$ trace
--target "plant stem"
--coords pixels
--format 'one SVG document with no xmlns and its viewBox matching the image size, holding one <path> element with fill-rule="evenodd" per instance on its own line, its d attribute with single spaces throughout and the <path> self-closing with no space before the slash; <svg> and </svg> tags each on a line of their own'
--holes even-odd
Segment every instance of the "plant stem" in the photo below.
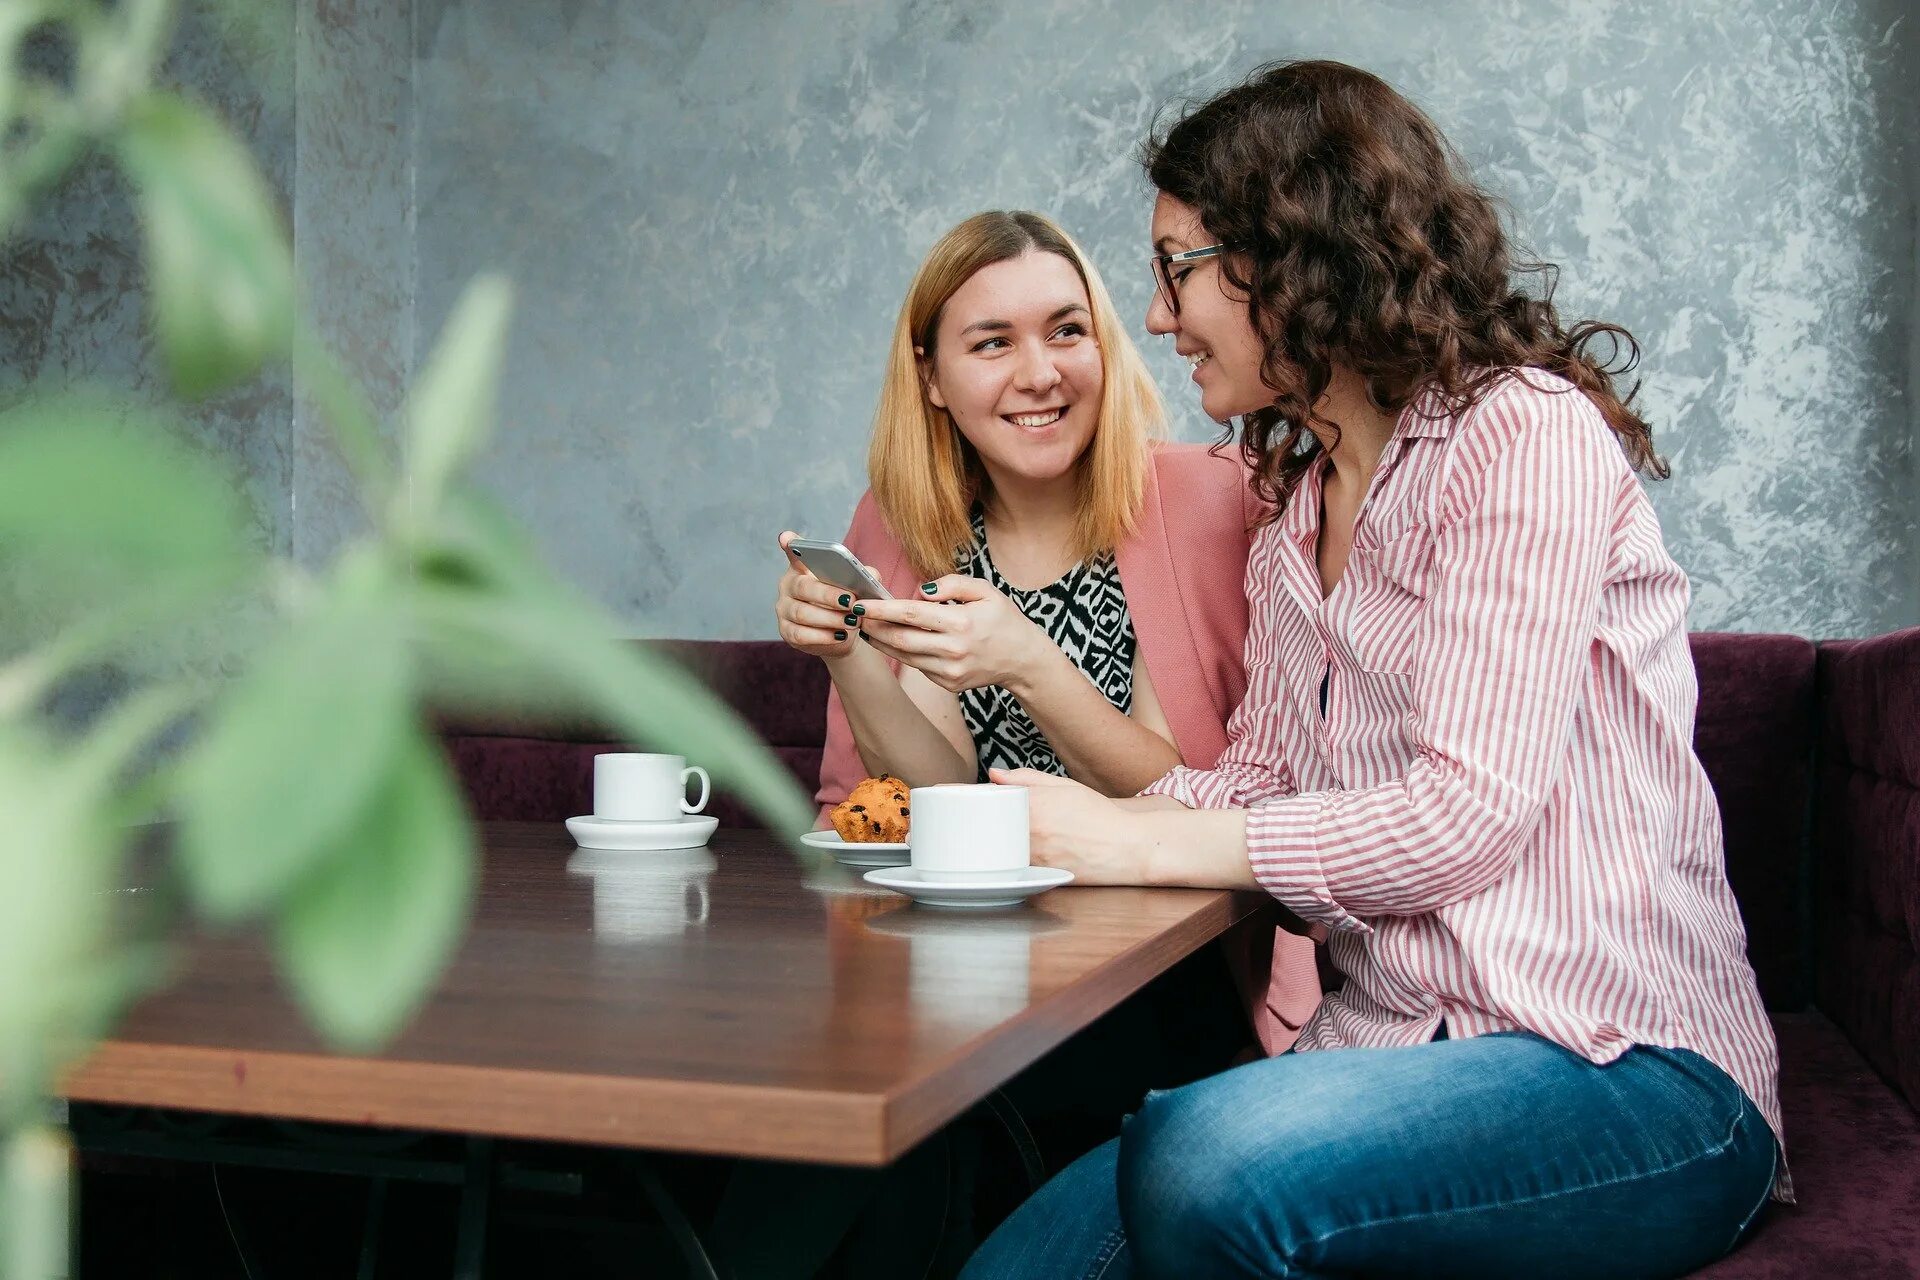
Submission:
<svg viewBox="0 0 1920 1280">
<path fill-rule="evenodd" d="M 72 1227 L 72 1145 L 67 1133 L 42 1123 L 11 1134 L 0 1154 L 0 1277 L 10 1280 L 61 1280 L 68 1276 Z"/>
</svg>

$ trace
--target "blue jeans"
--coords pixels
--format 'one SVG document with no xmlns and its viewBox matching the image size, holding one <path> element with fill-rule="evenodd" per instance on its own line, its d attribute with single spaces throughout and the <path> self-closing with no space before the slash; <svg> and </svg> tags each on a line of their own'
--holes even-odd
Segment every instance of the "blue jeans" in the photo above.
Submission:
<svg viewBox="0 0 1920 1280">
<path fill-rule="evenodd" d="M 1258 1061 L 1173 1091 L 1150 1093 L 1117 1137 L 1067 1167 L 1008 1218 L 971 1259 L 961 1279 L 1034 1278 L 1427 1276 L 1496 1277 L 1649 1277 L 1681 1275 L 1729 1251 L 1768 1199 L 1775 1166 L 1775 1139 L 1761 1114 L 1724 1071 L 1690 1051 L 1638 1046 L 1604 1068 L 1531 1033 L 1503 1033 L 1405 1048 L 1313 1051 Z"/>
</svg>

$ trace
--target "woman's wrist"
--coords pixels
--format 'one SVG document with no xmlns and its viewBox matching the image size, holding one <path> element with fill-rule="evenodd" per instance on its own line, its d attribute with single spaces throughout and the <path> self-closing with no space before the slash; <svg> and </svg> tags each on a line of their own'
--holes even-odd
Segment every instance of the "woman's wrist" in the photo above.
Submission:
<svg viewBox="0 0 1920 1280">
<path fill-rule="evenodd" d="M 857 640 L 846 654 L 835 656 L 823 656 L 822 660 L 832 681 L 844 694 L 848 685 L 872 677 L 876 669 L 891 681 L 893 677 L 885 658 L 870 644 Z"/>
<path fill-rule="evenodd" d="M 1070 674 L 1078 674 L 1071 660 L 1040 628 L 1029 620 L 1023 619 L 1025 630 L 1020 654 L 1011 671 L 998 683 L 1023 704 L 1028 704 L 1036 692 L 1060 678 L 1060 667 L 1065 666 Z"/>
</svg>

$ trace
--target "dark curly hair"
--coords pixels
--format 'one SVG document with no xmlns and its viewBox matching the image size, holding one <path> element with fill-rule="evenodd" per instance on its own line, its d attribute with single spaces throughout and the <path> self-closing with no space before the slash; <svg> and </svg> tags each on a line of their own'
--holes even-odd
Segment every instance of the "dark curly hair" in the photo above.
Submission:
<svg viewBox="0 0 1920 1280">
<path fill-rule="evenodd" d="M 1589 320 L 1564 329 L 1552 301 L 1559 268 L 1542 262 L 1514 263 L 1494 199 L 1472 181 L 1464 163 L 1425 114 L 1377 76 L 1331 60 L 1264 64 L 1242 84 L 1199 104 L 1143 146 L 1141 160 L 1154 187 L 1195 209 L 1208 233 L 1236 250 L 1220 259 L 1225 280 L 1248 298 L 1249 316 L 1266 349 L 1261 374 L 1276 401 L 1242 419 L 1242 447 L 1261 497 L 1281 508 L 1322 447 L 1308 425 L 1339 361 L 1360 375 L 1377 406 L 1396 412 L 1430 386 L 1453 414 L 1477 402 L 1512 367 L 1535 367 L 1563 377 L 1591 399 L 1616 434 L 1633 468 L 1665 479 L 1668 465 L 1653 449 L 1650 425 L 1631 408 L 1638 382 L 1622 397 L 1613 381 L 1638 365 L 1639 346 L 1621 326 Z M 1513 278 L 1529 273 L 1544 279 L 1540 297 L 1518 290 Z M 1611 344 L 1604 361 L 1587 350 L 1603 334 Z"/>
</svg>

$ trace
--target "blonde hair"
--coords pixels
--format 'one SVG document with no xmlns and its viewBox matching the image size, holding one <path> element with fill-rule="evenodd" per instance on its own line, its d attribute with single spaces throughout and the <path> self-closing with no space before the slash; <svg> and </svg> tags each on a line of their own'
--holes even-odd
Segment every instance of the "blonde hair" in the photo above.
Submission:
<svg viewBox="0 0 1920 1280">
<path fill-rule="evenodd" d="M 935 334 L 946 303 L 979 269 L 1032 252 L 1054 252 L 1073 266 L 1089 294 L 1092 335 L 1102 355 L 1104 374 L 1098 417 L 1090 445 L 1078 464 L 1079 498 L 1074 550 L 1082 561 L 1112 549 L 1133 531 L 1144 497 L 1152 444 L 1166 436 L 1165 415 L 1158 389 L 1119 321 L 1104 284 L 1075 242 L 1052 220 L 1031 211 L 987 211 L 966 219 L 939 239 L 921 264 L 899 312 L 873 430 L 868 463 L 870 486 L 880 511 L 918 573 L 930 578 L 952 572 L 957 551 L 971 541 L 970 506 L 986 490 L 987 478 L 979 457 L 946 413 L 928 400 L 918 346 L 929 363 L 935 355 Z"/>
</svg>

